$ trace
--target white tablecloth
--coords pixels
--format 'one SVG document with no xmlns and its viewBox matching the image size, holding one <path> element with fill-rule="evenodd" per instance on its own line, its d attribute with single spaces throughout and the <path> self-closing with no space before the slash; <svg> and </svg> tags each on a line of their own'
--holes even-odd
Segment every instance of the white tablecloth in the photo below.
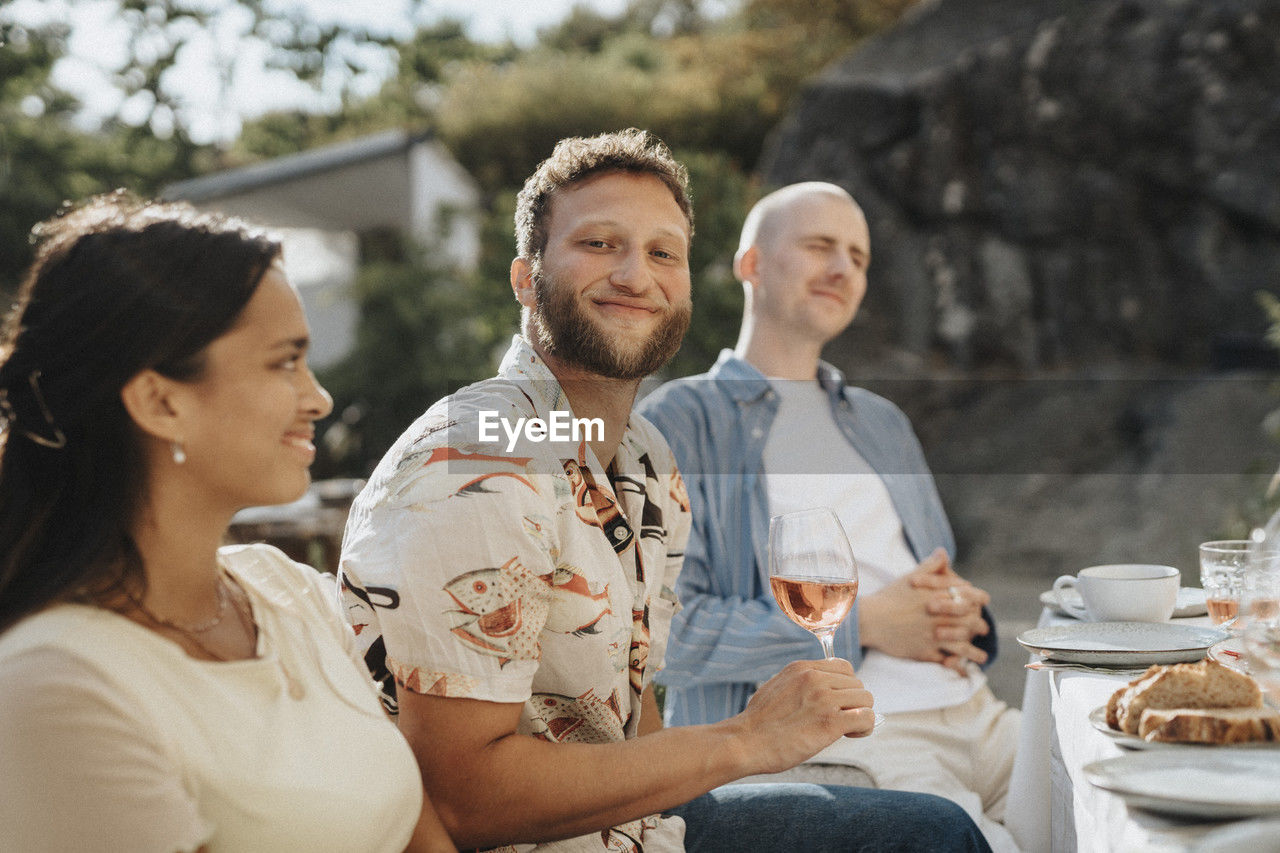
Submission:
<svg viewBox="0 0 1280 853">
<path fill-rule="evenodd" d="M 1082 768 L 1091 762 L 1125 754 L 1113 741 L 1093 728 L 1087 716 L 1129 679 L 1123 676 L 1068 671 L 1048 672 L 1028 671 L 1023 700 L 1019 749 L 1012 775 L 1005 824 L 1026 853 L 1065 852 L 1102 853 L 1143 851 L 1169 853 L 1188 850 L 1206 832 L 1222 824 L 1175 821 L 1139 811 L 1129 812 L 1122 799 L 1094 787 L 1084 777 Z M 1064 624 L 1068 621 L 1045 612 L 1039 624 Z M 1208 624 L 1203 620 L 1187 619 L 1179 622 Z"/>
</svg>

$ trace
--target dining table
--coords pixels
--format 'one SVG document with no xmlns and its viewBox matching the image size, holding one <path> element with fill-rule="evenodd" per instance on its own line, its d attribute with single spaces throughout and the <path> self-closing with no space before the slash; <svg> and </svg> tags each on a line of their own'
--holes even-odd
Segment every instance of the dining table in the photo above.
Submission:
<svg viewBox="0 0 1280 853">
<path fill-rule="evenodd" d="M 1165 808 L 1155 811 L 1128 803 L 1124 797 L 1096 785 L 1088 778 L 1091 764 L 1096 778 L 1100 762 L 1128 755 L 1152 755 L 1156 750 L 1134 749 L 1137 739 L 1110 733 L 1098 720 L 1100 709 L 1114 692 L 1146 670 L 1147 663 L 1137 660 L 1103 668 L 1085 664 L 1055 662 L 1053 658 L 1031 652 L 1024 689 L 1018 750 L 1011 778 L 1004 823 L 1021 848 L 1028 853 L 1078 851 L 1085 853 L 1109 853 L 1113 851 L 1163 853 L 1225 849 L 1280 850 L 1280 823 L 1255 814 L 1245 817 L 1215 813 L 1214 807 L 1190 809 L 1197 814 L 1172 814 Z M 1280 759 L 1280 748 L 1271 743 L 1252 748 L 1177 745 L 1164 746 L 1160 762 L 1179 768 L 1185 760 L 1188 779 L 1219 756 L 1261 755 L 1266 761 Z M 1083 624 L 1046 603 L 1037 628 Z M 1233 845 L 1230 835 L 1260 837 L 1268 830 L 1274 843 L 1255 847 Z M 1172 619 L 1169 623 L 1211 628 L 1208 617 L 1193 608 L 1194 615 Z M 1224 644 L 1218 642 L 1207 652 L 1226 663 Z M 1275 797 L 1280 800 L 1280 771 L 1274 781 Z M 1214 840 L 1227 836 L 1227 846 L 1219 848 Z"/>
</svg>

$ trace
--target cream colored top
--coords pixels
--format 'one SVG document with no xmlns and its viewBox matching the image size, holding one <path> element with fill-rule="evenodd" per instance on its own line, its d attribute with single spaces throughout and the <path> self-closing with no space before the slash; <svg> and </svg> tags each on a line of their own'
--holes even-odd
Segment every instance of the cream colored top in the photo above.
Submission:
<svg viewBox="0 0 1280 853">
<path fill-rule="evenodd" d="M 320 575 L 266 545 L 222 548 L 222 564 L 247 592 L 259 630 L 256 659 L 213 663 L 190 658 L 177 644 L 117 614 L 94 607 L 63 604 L 26 619 L 0 637 L 0 848 L 36 853 L 40 851 L 192 851 L 203 845 L 215 851 L 401 851 L 413 832 L 423 803 L 420 777 L 410 748 L 383 712 L 368 673 Z"/>
</svg>

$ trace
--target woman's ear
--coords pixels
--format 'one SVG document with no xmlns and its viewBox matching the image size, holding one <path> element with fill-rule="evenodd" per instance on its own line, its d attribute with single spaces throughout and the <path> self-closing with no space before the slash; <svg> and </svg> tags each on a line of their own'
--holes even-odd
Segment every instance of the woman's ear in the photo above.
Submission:
<svg viewBox="0 0 1280 853">
<path fill-rule="evenodd" d="M 122 403 L 133 421 L 145 432 L 157 438 L 170 442 L 181 440 L 180 420 L 174 398 L 175 382 L 153 370 L 148 369 L 140 372 L 130 379 L 121 390 Z"/>
</svg>

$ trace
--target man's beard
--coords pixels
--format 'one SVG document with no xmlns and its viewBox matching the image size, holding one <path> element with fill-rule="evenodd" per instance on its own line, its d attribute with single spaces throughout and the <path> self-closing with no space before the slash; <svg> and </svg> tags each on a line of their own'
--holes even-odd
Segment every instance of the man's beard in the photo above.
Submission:
<svg viewBox="0 0 1280 853">
<path fill-rule="evenodd" d="M 623 380 L 638 380 L 655 372 L 667 363 L 678 351 L 690 324 L 692 304 L 688 301 L 670 307 L 663 321 L 643 343 L 629 350 L 615 343 L 583 310 L 574 291 L 544 272 L 539 271 L 534 274 L 535 307 L 533 313 L 538 342 L 546 353 L 566 363 L 607 378 Z"/>
</svg>

